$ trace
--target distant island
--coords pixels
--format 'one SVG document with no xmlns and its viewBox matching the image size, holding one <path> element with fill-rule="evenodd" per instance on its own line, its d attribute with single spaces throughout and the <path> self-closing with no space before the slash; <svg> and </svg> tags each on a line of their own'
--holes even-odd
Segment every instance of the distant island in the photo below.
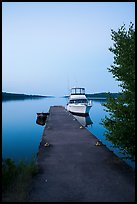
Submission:
<svg viewBox="0 0 137 204">
<path fill-rule="evenodd" d="M 32 99 L 45 98 L 49 97 L 47 98 L 52 97 L 54 96 L 48 96 L 34 95 L 21 94 L 13 93 L 2 92 L 2 99 L 3 101 L 10 100 L 19 100 Z"/>
<path fill-rule="evenodd" d="M 92 98 L 90 99 L 94 98 L 92 99 L 98 98 L 96 99 L 102 98 L 100 99 L 105 99 L 111 96 L 111 97 L 116 98 L 121 94 L 119 93 L 111 93 L 103 92 L 101 93 L 87 94 L 86 93 L 87 98 Z"/>
<path fill-rule="evenodd" d="M 88 99 L 101 100 L 99 99 L 104 100 L 105 100 L 109 97 L 112 96 L 110 97 L 116 98 L 121 94 L 119 93 L 112 93 L 102 92 L 100 93 L 86 94 L 86 96 Z M 64 98 L 68 98 L 69 96 L 70 95 L 65 95 Z"/>
</svg>

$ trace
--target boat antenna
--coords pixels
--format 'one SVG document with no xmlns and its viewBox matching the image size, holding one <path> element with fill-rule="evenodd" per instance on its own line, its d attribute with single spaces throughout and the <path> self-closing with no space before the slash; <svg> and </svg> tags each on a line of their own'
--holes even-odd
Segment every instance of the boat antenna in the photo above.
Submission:
<svg viewBox="0 0 137 204">
<path fill-rule="evenodd" d="M 78 86 L 78 77 L 75 72 L 74 77 L 74 82 L 75 86 L 73 87 L 77 88 Z"/>
<path fill-rule="evenodd" d="M 70 91 L 70 83 L 69 76 L 67 76 L 67 86 L 68 94 Z"/>
<path fill-rule="evenodd" d="M 78 87 L 78 82 L 76 78 L 75 81 L 75 87 Z"/>
</svg>

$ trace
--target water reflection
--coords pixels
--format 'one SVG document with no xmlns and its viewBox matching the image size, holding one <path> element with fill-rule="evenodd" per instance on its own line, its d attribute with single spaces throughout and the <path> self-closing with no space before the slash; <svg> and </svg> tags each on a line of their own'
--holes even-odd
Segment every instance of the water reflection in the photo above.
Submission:
<svg viewBox="0 0 137 204">
<path fill-rule="evenodd" d="M 93 124 L 93 123 L 89 115 L 88 115 L 74 114 L 73 112 L 73 115 L 82 125 L 86 127 Z"/>
<path fill-rule="evenodd" d="M 24 100 L 6 101 L 2 101 L 2 157 L 5 158 L 9 157 L 18 162 L 20 159 L 27 160 L 31 159 L 32 155 L 36 155 L 38 151 L 40 141 L 43 133 L 44 127 L 36 124 L 36 113 L 45 112 L 49 111 L 50 106 L 58 105 L 65 106 L 66 104 L 66 98 L 41 98 L 41 100 Z M 107 146 L 111 150 L 120 157 L 121 157 L 118 152 L 117 148 L 112 148 L 112 144 L 108 141 L 104 135 L 105 128 L 101 124 L 101 119 L 102 119 L 109 114 L 103 110 L 102 102 L 98 101 L 93 101 L 93 105 L 90 111 L 88 116 L 74 115 L 75 118 L 93 134 Z M 129 165 L 135 169 L 135 163 L 130 160 L 125 161 Z M 103 103 L 106 101 L 104 99 Z"/>
</svg>

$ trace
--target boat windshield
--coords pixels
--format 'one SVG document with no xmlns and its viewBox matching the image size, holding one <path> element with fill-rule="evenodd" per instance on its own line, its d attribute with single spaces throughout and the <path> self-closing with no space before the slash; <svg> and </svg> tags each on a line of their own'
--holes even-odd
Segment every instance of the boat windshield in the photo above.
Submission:
<svg viewBox="0 0 137 204">
<path fill-rule="evenodd" d="M 76 104 L 81 103 L 87 103 L 87 100 L 85 99 L 77 99 L 73 100 L 70 100 L 69 104 L 70 102 L 71 104 L 74 103 Z"/>
<path fill-rule="evenodd" d="M 85 94 L 85 88 L 72 88 L 71 90 L 71 94 L 79 94 L 77 95 Z"/>
</svg>

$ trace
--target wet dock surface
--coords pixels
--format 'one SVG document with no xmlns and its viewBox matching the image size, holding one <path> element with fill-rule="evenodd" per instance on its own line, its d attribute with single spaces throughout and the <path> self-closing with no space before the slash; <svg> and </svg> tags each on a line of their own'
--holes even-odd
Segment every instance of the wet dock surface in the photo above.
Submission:
<svg viewBox="0 0 137 204">
<path fill-rule="evenodd" d="M 33 179 L 30 193 L 29 202 L 135 202 L 135 196 L 134 173 L 131 168 L 117 157 L 104 146 L 95 146 L 98 139 L 85 128 L 80 128 L 81 124 L 73 117 L 73 115 L 66 111 L 64 107 L 60 106 L 52 106 L 50 109 L 50 114 L 48 118 L 47 124 L 44 129 L 43 135 L 40 144 L 38 156 L 38 164 L 40 168 L 39 174 Z"/>
</svg>

